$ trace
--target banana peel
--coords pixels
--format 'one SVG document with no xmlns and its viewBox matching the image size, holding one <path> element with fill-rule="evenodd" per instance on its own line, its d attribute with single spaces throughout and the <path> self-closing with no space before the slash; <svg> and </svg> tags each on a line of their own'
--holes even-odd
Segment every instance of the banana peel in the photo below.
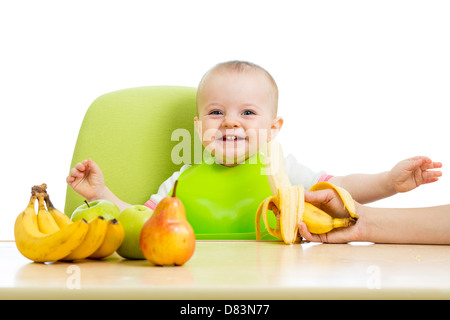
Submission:
<svg viewBox="0 0 450 320">
<path fill-rule="evenodd" d="M 298 230 L 298 224 L 303 221 L 306 225 L 309 231 L 317 234 L 326 233 L 335 228 L 352 226 L 358 218 L 354 201 L 349 193 L 344 189 L 327 182 L 320 182 L 312 186 L 310 191 L 315 191 L 327 189 L 333 189 L 341 199 L 350 216 L 347 218 L 334 218 L 322 210 L 309 203 L 304 200 L 304 186 L 292 186 L 289 180 L 284 164 L 284 159 L 281 147 L 277 141 L 272 141 L 267 144 L 266 157 L 266 171 L 270 186 L 273 196 L 267 198 L 261 202 L 257 210 L 255 220 L 256 236 L 257 240 L 261 240 L 260 220 L 262 216 L 266 228 L 271 235 L 283 240 L 285 244 L 300 243 L 302 238 Z M 274 229 L 269 225 L 268 216 L 269 211 L 273 212 L 278 220 Z"/>
</svg>

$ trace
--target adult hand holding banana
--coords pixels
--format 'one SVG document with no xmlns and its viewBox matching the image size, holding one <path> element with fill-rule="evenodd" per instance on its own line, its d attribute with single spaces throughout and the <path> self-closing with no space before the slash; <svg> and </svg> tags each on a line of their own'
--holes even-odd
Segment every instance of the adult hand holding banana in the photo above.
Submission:
<svg viewBox="0 0 450 320">
<path fill-rule="evenodd" d="M 297 243 L 301 241 L 301 236 L 298 229 L 298 224 L 303 221 L 311 233 L 319 234 L 326 233 L 335 228 L 351 226 L 355 223 L 358 217 L 356 213 L 355 205 L 351 196 L 345 189 L 333 185 L 327 182 L 320 182 L 311 187 L 310 191 L 316 191 L 326 189 L 332 189 L 338 194 L 350 216 L 345 218 L 334 218 L 319 208 L 305 201 L 304 186 L 292 186 L 289 180 L 284 164 L 284 159 L 281 147 L 279 143 L 275 141 L 271 141 L 267 146 L 265 157 L 266 165 L 266 172 L 273 196 L 267 198 L 260 204 L 256 213 L 255 227 L 256 227 L 257 240 L 261 240 L 260 220 L 262 215 L 266 229 L 271 235 L 281 239 L 287 244 Z M 268 211 L 272 211 L 278 220 L 275 228 L 270 228 L 268 220 Z"/>
</svg>

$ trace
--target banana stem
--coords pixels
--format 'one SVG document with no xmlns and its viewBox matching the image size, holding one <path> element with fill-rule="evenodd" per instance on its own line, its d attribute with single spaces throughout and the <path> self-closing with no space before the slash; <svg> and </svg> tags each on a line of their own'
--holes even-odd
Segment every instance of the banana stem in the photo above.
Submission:
<svg viewBox="0 0 450 320">
<path fill-rule="evenodd" d="M 48 208 L 54 209 L 55 208 L 50 199 L 48 194 L 47 193 L 44 197 L 44 199 L 46 203 Z"/>
<path fill-rule="evenodd" d="M 34 208 L 37 197 L 38 196 L 32 195 L 30 198 L 28 206 L 31 207 L 33 207 Z"/>
<path fill-rule="evenodd" d="M 37 185 L 33 186 L 32 189 L 32 195 L 40 196 L 44 196 L 47 195 L 46 189 L 47 185 L 44 183 L 45 184 Z"/>
<path fill-rule="evenodd" d="M 337 218 L 333 219 L 333 226 L 334 228 L 347 227 L 354 225 L 356 223 L 356 219 L 351 217 L 347 218 Z"/>
</svg>

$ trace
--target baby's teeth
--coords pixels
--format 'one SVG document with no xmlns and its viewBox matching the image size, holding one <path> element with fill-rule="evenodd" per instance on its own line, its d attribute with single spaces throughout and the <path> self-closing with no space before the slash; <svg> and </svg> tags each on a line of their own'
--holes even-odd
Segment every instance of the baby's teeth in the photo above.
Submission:
<svg viewBox="0 0 450 320">
<path fill-rule="evenodd" d="M 231 140 L 229 141 L 234 140 L 235 140 L 236 137 L 234 136 L 228 136 L 227 135 L 226 140 Z"/>
</svg>

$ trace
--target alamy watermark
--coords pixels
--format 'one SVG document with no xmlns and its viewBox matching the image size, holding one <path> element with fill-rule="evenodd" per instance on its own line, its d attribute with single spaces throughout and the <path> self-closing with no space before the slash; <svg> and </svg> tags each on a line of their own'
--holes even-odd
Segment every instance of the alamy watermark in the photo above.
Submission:
<svg viewBox="0 0 450 320">
<path fill-rule="evenodd" d="M 194 131 L 199 136 L 192 137 L 191 133 L 188 129 L 182 128 L 178 128 L 173 131 L 171 135 L 171 141 L 180 141 L 171 149 L 171 159 L 172 163 L 177 165 L 184 164 L 212 164 L 216 162 L 221 164 L 230 165 L 242 163 L 253 164 L 261 163 L 261 150 L 264 154 L 268 139 L 268 130 L 264 129 L 246 129 L 248 130 L 227 129 L 223 131 L 216 129 L 208 129 L 203 132 L 200 120 Z M 271 174 L 277 170 L 279 166 L 278 163 L 271 163 L 270 168 L 271 172 L 267 171 L 268 169 L 261 170 L 261 174 Z M 266 165 L 269 165 L 269 159 L 265 159 Z M 276 134 L 278 130 L 273 130 L 272 135 Z"/>
<path fill-rule="evenodd" d="M 81 289 L 81 270 L 79 266 L 75 265 L 71 265 L 66 268 L 66 273 L 70 275 L 66 278 L 66 288 L 69 289 Z"/>
<path fill-rule="evenodd" d="M 366 285 L 368 289 L 381 289 L 381 269 L 379 266 L 375 265 L 369 265 L 366 270 L 366 272 L 368 276 L 366 280 Z"/>
</svg>

